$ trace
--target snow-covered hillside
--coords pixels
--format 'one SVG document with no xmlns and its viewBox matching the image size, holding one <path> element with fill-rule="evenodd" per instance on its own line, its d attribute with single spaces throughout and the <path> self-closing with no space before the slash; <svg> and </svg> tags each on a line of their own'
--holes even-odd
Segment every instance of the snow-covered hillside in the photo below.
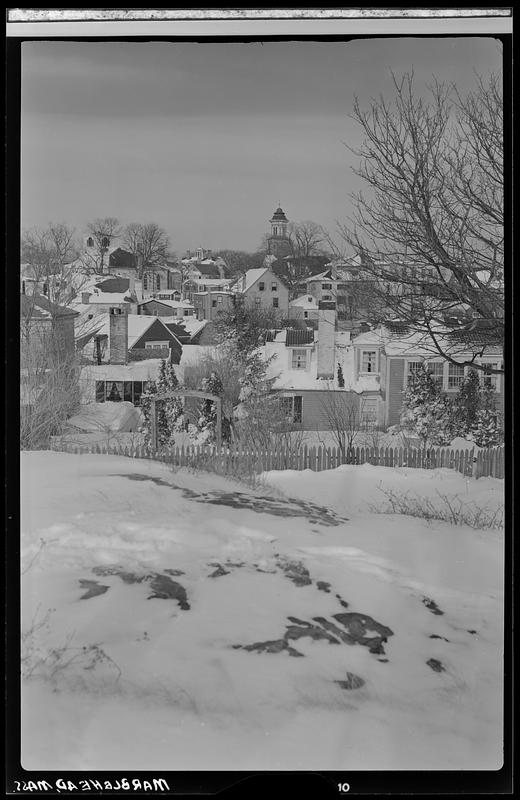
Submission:
<svg viewBox="0 0 520 800">
<path fill-rule="evenodd" d="M 438 499 L 437 491 L 494 508 L 502 502 L 502 484 L 496 479 L 466 480 L 456 472 L 345 466 L 323 473 L 272 472 L 265 476 L 265 488 L 254 491 L 215 475 L 173 471 L 158 463 L 109 456 L 22 452 L 22 606 L 24 675 L 22 706 L 22 764 L 28 770 L 295 770 L 498 769 L 502 759 L 502 673 L 503 543 L 501 530 L 479 530 L 400 515 L 375 513 L 373 506 L 384 502 L 384 487 Z"/>
</svg>

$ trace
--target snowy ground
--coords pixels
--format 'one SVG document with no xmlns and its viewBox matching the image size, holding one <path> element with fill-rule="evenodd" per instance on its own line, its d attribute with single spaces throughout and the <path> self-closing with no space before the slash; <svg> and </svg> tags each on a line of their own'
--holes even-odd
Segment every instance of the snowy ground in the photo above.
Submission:
<svg viewBox="0 0 520 800">
<path fill-rule="evenodd" d="M 173 471 L 161 464 L 120 457 L 39 452 L 22 454 L 22 605 L 24 673 L 22 708 L 22 765 L 29 770 L 345 770 L 500 769 L 502 745 L 503 538 L 501 530 L 479 530 L 405 516 L 373 513 L 385 487 L 438 499 L 437 490 L 494 508 L 502 502 L 502 482 L 493 479 L 467 480 L 455 472 L 346 466 L 326 472 L 270 472 L 263 488 L 253 491 L 215 475 Z"/>
</svg>

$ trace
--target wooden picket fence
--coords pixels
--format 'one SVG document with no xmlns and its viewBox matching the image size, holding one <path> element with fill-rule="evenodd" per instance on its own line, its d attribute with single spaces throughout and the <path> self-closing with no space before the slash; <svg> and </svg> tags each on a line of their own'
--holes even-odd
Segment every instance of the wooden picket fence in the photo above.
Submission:
<svg viewBox="0 0 520 800">
<path fill-rule="evenodd" d="M 129 457 L 158 460 L 179 467 L 202 467 L 210 462 L 225 472 L 239 471 L 247 475 L 266 471 L 287 469 L 320 471 L 332 469 L 344 464 L 361 465 L 367 463 L 375 466 L 420 468 L 424 469 L 447 468 L 456 470 L 466 476 L 475 478 L 486 477 L 504 478 L 504 446 L 478 450 L 468 449 L 463 450 L 447 448 L 354 447 L 342 452 L 339 447 L 312 446 L 302 446 L 298 448 L 283 447 L 261 450 L 244 449 L 237 446 L 221 447 L 200 445 L 154 451 L 145 445 L 127 446 L 116 443 L 78 444 L 55 437 L 51 449 L 68 452 L 121 455 Z"/>
</svg>

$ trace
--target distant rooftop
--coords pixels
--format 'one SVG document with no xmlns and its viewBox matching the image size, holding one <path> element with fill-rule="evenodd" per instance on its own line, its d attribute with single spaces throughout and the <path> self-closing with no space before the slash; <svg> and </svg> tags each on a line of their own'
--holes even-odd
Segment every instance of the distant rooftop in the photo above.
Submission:
<svg viewBox="0 0 520 800">
<path fill-rule="evenodd" d="M 270 221 L 273 222 L 288 222 L 288 220 L 284 212 L 281 207 L 278 207 L 275 211 Z"/>
</svg>

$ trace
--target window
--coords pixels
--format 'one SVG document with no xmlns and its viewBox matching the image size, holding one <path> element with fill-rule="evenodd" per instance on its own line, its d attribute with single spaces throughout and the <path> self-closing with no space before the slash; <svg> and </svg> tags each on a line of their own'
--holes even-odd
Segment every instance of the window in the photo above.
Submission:
<svg viewBox="0 0 520 800">
<path fill-rule="evenodd" d="M 368 351 L 364 350 L 366 351 L 362 351 L 361 358 L 361 372 L 366 373 L 373 373 L 377 371 L 377 351 Z"/>
<path fill-rule="evenodd" d="M 167 348 L 169 347 L 168 341 L 148 341 L 146 342 L 145 343 L 145 349 L 155 349 L 162 348 L 160 349 Z"/>
<path fill-rule="evenodd" d="M 330 283 L 322 283 L 321 287 L 323 291 L 324 290 L 332 290 L 332 284 Z"/>
<path fill-rule="evenodd" d="M 161 278 L 159 274 L 157 274 L 156 277 L 156 289 L 159 290 L 161 289 Z"/>
<path fill-rule="evenodd" d="M 214 309 L 217 305 L 217 301 L 216 300 L 212 300 L 212 306 Z"/>
<path fill-rule="evenodd" d="M 147 274 L 144 274 L 143 279 L 143 289 L 147 291 L 148 289 L 148 278 Z"/>
<path fill-rule="evenodd" d="M 271 285 L 271 289 L 273 292 L 277 291 L 278 286 L 276 282 L 273 282 Z"/>
<path fill-rule="evenodd" d="M 142 392 L 143 392 L 143 383 L 140 381 L 133 381 L 133 398 L 132 402 L 137 406 L 140 405 Z"/>
<path fill-rule="evenodd" d="M 292 349 L 292 369 L 305 369 L 307 364 L 307 351 L 304 349 Z"/>
<path fill-rule="evenodd" d="M 96 403 L 100 403 L 105 401 L 105 381 L 96 381 Z"/>
<path fill-rule="evenodd" d="M 108 248 L 110 244 L 110 242 L 109 238 L 105 236 L 106 237 L 102 237 L 101 244 L 102 248 Z"/>
<path fill-rule="evenodd" d="M 481 382 L 484 387 L 491 388 L 495 391 L 498 391 L 498 383 L 499 375 L 490 372 L 491 369 L 499 369 L 501 365 L 497 361 L 492 363 L 486 363 L 484 366 L 484 371 L 480 374 Z"/>
<path fill-rule="evenodd" d="M 278 308 L 279 306 L 279 299 L 280 298 L 277 297 L 273 298 L 273 306 L 274 308 Z"/>
<path fill-rule="evenodd" d="M 427 364 L 427 368 L 434 382 L 442 388 L 444 384 L 444 362 L 431 362 Z"/>
<path fill-rule="evenodd" d="M 265 283 L 264 282 L 260 282 L 259 285 L 259 291 L 264 291 L 265 287 Z"/>
<path fill-rule="evenodd" d="M 421 370 L 423 363 L 422 361 L 407 361 L 406 385 L 408 385 L 413 374 Z"/>
<path fill-rule="evenodd" d="M 260 306 L 261 304 L 261 298 L 257 297 L 255 299 L 255 304 L 256 306 Z"/>
<path fill-rule="evenodd" d="M 304 318 L 307 319 L 308 317 L 308 313 L 309 312 L 305 311 L 303 313 Z"/>
<path fill-rule="evenodd" d="M 224 303 L 223 302 L 223 298 L 220 294 L 217 298 L 217 302 L 220 304 Z"/>
<path fill-rule="evenodd" d="M 114 402 L 118 402 L 122 401 L 123 389 L 123 381 L 106 381 L 105 384 L 105 396 L 107 401 Z"/>
<path fill-rule="evenodd" d="M 328 294 L 324 294 L 322 297 L 322 299 L 327 301 L 328 300 L 333 300 L 332 295 Z"/>
<path fill-rule="evenodd" d="M 94 241 L 92 237 L 89 237 L 87 240 L 87 247 L 92 248 L 94 245 Z"/>
<path fill-rule="evenodd" d="M 464 379 L 464 367 L 459 365 L 449 363 L 448 368 L 448 390 L 454 390 L 459 389 Z"/>
<path fill-rule="evenodd" d="M 132 402 L 132 382 L 128 381 L 124 381 L 124 388 L 123 397 L 125 402 Z"/>
<path fill-rule="evenodd" d="M 294 424 L 298 424 L 302 422 L 302 396 L 289 396 L 281 398 L 281 404 L 282 412 L 287 419 Z"/>
</svg>

